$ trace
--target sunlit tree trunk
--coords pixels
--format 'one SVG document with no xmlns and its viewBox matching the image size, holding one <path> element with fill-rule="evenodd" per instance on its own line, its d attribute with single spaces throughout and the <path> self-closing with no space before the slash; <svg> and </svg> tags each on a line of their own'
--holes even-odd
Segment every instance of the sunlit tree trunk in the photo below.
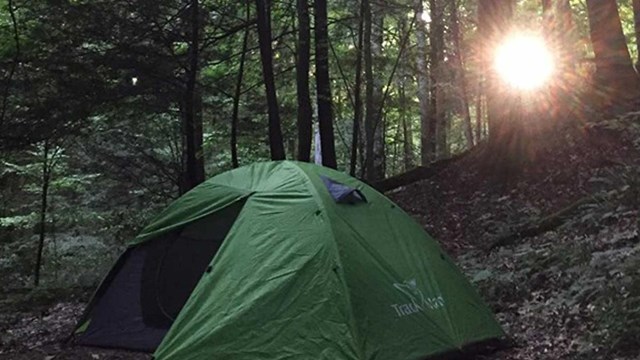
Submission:
<svg viewBox="0 0 640 360">
<path fill-rule="evenodd" d="M 451 21 L 450 25 L 453 39 L 454 54 L 453 55 L 456 69 L 458 85 L 460 90 L 459 94 L 461 102 L 462 115 L 464 124 L 464 134 L 469 148 L 471 148 L 474 144 L 471 116 L 469 109 L 469 104 L 467 86 L 467 80 L 465 74 L 464 62 L 462 58 L 463 54 L 460 43 L 460 39 L 461 35 L 460 30 L 458 14 L 458 5 L 457 1 L 452 1 L 450 9 Z"/>
<path fill-rule="evenodd" d="M 273 64 L 270 11 L 271 5 L 270 0 L 256 0 L 257 18 L 258 36 L 263 74 L 263 78 L 265 86 L 268 110 L 268 129 L 271 158 L 273 160 L 281 160 L 285 159 L 285 155 L 279 110 L 273 71 Z"/>
<path fill-rule="evenodd" d="M 420 113 L 421 135 L 421 164 L 426 166 L 434 160 L 435 156 L 434 123 L 432 122 L 430 117 L 429 76 L 426 59 L 427 59 L 427 24 L 421 15 L 424 11 L 423 0 L 416 0 L 415 5 L 416 13 L 420 15 L 417 20 L 416 37 L 417 55 L 416 59 L 418 95 Z"/>
<path fill-rule="evenodd" d="M 329 70 L 329 55 L 327 7 L 327 0 L 315 0 L 315 43 L 316 77 L 319 127 L 321 140 L 322 156 L 322 165 L 332 168 L 337 168 L 333 128 L 333 117 Z"/>
<path fill-rule="evenodd" d="M 635 36 L 636 40 L 637 57 L 636 62 L 636 71 L 640 66 L 640 0 L 633 0 L 634 25 Z"/>
<path fill-rule="evenodd" d="M 637 75 L 633 67 L 623 32 L 617 7 L 616 0 L 586 0 L 587 4 L 591 39 L 595 56 L 596 71 L 595 82 L 597 92 L 606 96 L 605 102 L 611 103 L 621 100 L 628 100 L 637 96 L 639 83 Z"/>
<path fill-rule="evenodd" d="M 297 44 L 296 75 L 297 103 L 298 104 L 297 115 L 298 145 L 297 158 L 301 161 L 310 161 L 310 156 L 312 137 L 312 122 L 313 118 L 309 87 L 310 53 L 310 24 L 308 0 L 297 0 L 298 34 Z"/>
<path fill-rule="evenodd" d="M 430 28 L 430 60 L 431 64 L 430 69 L 430 83 L 431 87 L 430 92 L 430 122 L 435 124 L 436 158 L 446 157 L 448 153 L 445 111 L 442 105 L 443 99 L 442 84 L 440 84 L 444 55 L 444 12 L 442 0 L 429 0 L 431 21 Z"/>
<path fill-rule="evenodd" d="M 542 10 L 543 8 L 543 14 L 546 13 L 551 10 L 552 6 L 552 0 L 541 0 Z"/>
<path fill-rule="evenodd" d="M 482 80 L 478 80 L 477 89 L 475 108 L 476 110 L 476 143 L 480 143 L 483 138 L 483 99 L 484 93 L 482 84 Z"/>
</svg>

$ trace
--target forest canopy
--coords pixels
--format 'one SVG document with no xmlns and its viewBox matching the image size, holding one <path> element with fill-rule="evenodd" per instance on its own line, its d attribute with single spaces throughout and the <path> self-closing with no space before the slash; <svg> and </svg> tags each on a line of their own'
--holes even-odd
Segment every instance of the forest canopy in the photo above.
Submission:
<svg viewBox="0 0 640 360">
<path fill-rule="evenodd" d="M 384 191 L 428 178 L 458 159 L 473 159 L 497 188 L 508 189 L 520 176 L 554 160 L 548 149 L 574 145 L 567 133 L 587 134 L 595 128 L 616 127 L 605 121 L 638 108 L 640 84 L 637 69 L 640 52 L 640 0 L 392 0 L 288 0 L 0 0 L 0 273 L 8 290 L 41 287 L 92 287 L 123 248 L 159 209 L 212 176 L 230 169 L 260 161 L 285 159 L 314 162 L 346 172 Z M 91 270 L 83 274 L 72 270 L 78 261 Z"/>
</svg>

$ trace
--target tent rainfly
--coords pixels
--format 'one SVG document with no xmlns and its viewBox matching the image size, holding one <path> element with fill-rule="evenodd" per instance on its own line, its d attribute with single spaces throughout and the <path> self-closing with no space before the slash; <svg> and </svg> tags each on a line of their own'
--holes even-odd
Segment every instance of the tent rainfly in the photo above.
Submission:
<svg viewBox="0 0 640 360">
<path fill-rule="evenodd" d="M 479 346 L 497 342 L 505 336 L 489 309 L 443 250 L 419 225 L 387 198 L 362 182 L 340 172 L 308 163 L 282 161 L 258 163 L 223 173 L 201 184 L 172 203 L 143 229 L 117 261 L 94 295 L 75 331 L 76 343 L 153 352 L 156 359 L 360 359 L 428 359 L 459 355 Z"/>
</svg>

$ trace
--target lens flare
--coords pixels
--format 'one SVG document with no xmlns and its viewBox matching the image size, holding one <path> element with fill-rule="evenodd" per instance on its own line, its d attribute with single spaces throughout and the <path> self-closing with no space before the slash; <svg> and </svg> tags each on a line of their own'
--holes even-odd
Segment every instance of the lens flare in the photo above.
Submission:
<svg viewBox="0 0 640 360">
<path fill-rule="evenodd" d="M 552 77 L 554 70 L 554 62 L 553 57 L 547 46 L 542 38 L 538 36 L 526 34 L 514 34 L 506 39 L 497 49 L 495 56 L 494 63 L 495 68 L 500 77 L 507 83 L 515 88 L 526 91 L 537 89 L 546 84 Z"/>
</svg>

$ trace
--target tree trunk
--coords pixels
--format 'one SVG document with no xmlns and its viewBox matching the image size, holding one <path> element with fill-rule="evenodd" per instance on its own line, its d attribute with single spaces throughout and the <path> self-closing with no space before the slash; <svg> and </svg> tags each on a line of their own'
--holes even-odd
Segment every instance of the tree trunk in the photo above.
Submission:
<svg viewBox="0 0 640 360">
<path fill-rule="evenodd" d="M 363 171 L 363 178 L 372 180 L 373 170 L 374 142 L 373 144 L 375 125 L 375 118 L 374 89 L 373 63 L 372 46 L 372 17 L 370 4 L 369 0 L 362 0 L 364 13 L 363 53 L 365 69 L 364 68 L 365 78 L 365 106 L 366 110 L 364 122 L 365 132 L 365 151 Z"/>
<path fill-rule="evenodd" d="M 403 166 L 404 172 L 414 167 L 413 151 L 412 115 L 409 110 L 409 102 L 406 93 L 407 81 L 410 77 L 410 70 L 407 63 L 407 56 L 401 56 L 401 70 L 400 79 L 398 84 L 400 113 L 402 130 L 403 156 Z M 403 17 L 400 21 L 401 34 L 407 34 L 407 28 L 405 19 Z M 402 44 L 403 49 L 405 44 Z"/>
<path fill-rule="evenodd" d="M 385 151 L 386 123 L 384 115 L 384 90 L 383 86 L 384 80 L 382 76 L 373 76 L 373 106 L 372 113 L 374 117 L 373 146 L 373 157 L 371 163 L 372 166 L 370 174 L 370 179 L 375 180 L 380 180 L 385 177 L 386 159 Z M 382 52 L 384 40 L 384 8 L 374 9 L 372 6 L 372 52 L 373 72 L 377 74 L 383 74 L 385 69 Z"/>
<path fill-rule="evenodd" d="M 317 103 L 318 103 L 318 117 L 322 155 L 322 165 L 332 168 L 337 168 L 333 128 L 332 100 L 331 95 L 329 71 L 329 53 L 327 13 L 327 0 L 315 0 L 315 47 Z"/>
<path fill-rule="evenodd" d="M 188 64 L 185 94 L 184 119 L 184 124 L 183 129 L 184 133 L 185 153 L 185 168 L 183 185 L 181 190 L 182 194 L 205 180 L 204 167 L 204 160 L 202 150 L 203 139 L 202 128 L 201 100 L 197 82 L 199 70 L 199 32 L 200 28 L 199 15 L 199 5 L 198 0 L 192 0 L 190 6 L 190 31 Z"/>
<path fill-rule="evenodd" d="M 442 0 L 429 0 L 431 21 L 430 28 L 430 59 L 431 63 L 430 70 L 430 83 L 431 87 L 430 96 L 430 121 L 435 127 L 436 157 L 441 158 L 447 155 L 447 138 L 445 112 L 442 103 L 441 75 L 444 56 L 444 34 L 443 11 L 443 5 Z"/>
<path fill-rule="evenodd" d="M 476 143 L 480 143 L 483 138 L 483 91 L 482 80 L 479 79 L 478 82 L 477 87 L 476 102 L 475 106 L 476 110 Z"/>
<path fill-rule="evenodd" d="M 640 66 L 640 0 L 633 0 L 634 25 L 635 36 L 636 40 L 637 55 L 636 64 L 636 71 Z"/>
<path fill-rule="evenodd" d="M 310 24 L 308 0 L 297 0 L 298 33 L 297 46 L 296 71 L 297 101 L 298 106 L 297 117 L 298 143 L 297 158 L 301 161 L 309 162 L 311 149 L 312 137 L 313 116 L 310 98 L 309 83 L 310 57 Z"/>
<path fill-rule="evenodd" d="M 232 116 L 230 141 L 232 162 L 232 167 L 236 169 L 239 165 L 237 151 L 237 136 L 239 105 L 243 80 L 245 59 L 248 45 L 249 27 L 246 27 L 243 38 L 241 57 L 240 56 L 234 99 Z M 246 22 L 250 21 L 250 9 L 249 2 L 247 2 L 246 9 Z"/>
<path fill-rule="evenodd" d="M 34 285 L 35 287 L 39 286 L 40 280 L 40 273 L 42 261 L 42 256 L 46 232 L 46 219 L 48 195 L 48 191 L 50 182 L 51 166 L 49 154 L 49 142 L 45 140 L 43 149 L 42 172 L 41 203 L 40 210 L 39 233 L 38 243 L 34 273 Z"/>
<path fill-rule="evenodd" d="M 520 96 L 506 88 L 505 84 L 500 80 L 492 64 L 492 51 L 509 29 L 513 11 L 513 1 L 493 0 L 479 0 L 478 17 L 482 56 L 482 67 L 486 73 L 485 91 L 487 104 L 486 108 L 489 132 L 489 144 L 487 153 L 490 157 L 486 169 L 499 177 L 501 182 L 506 182 L 518 172 L 525 154 L 522 147 L 523 136 L 523 125 L 519 115 L 522 109 Z"/>
<path fill-rule="evenodd" d="M 633 67 L 624 35 L 622 29 L 616 1 L 612 0 L 586 0 L 587 5 L 591 39 L 595 56 L 596 72 L 595 81 L 596 91 L 605 96 L 604 103 L 608 105 L 619 100 L 625 101 L 637 97 L 639 83 L 637 75 Z"/>
<path fill-rule="evenodd" d="M 366 9 L 367 0 L 361 0 L 360 7 L 360 11 L 358 19 L 358 35 L 356 52 L 357 50 L 355 69 L 354 100 L 354 116 L 352 134 L 352 138 L 350 164 L 350 175 L 355 177 L 356 173 L 357 160 L 359 145 L 360 125 L 362 122 L 363 115 L 362 96 L 362 72 L 363 50 L 364 16 Z"/>
<path fill-rule="evenodd" d="M 421 15 L 424 11 L 423 0 L 416 0 L 416 12 L 418 15 L 416 32 L 417 52 L 416 65 L 417 67 L 418 91 L 421 125 L 421 165 L 426 166 L 432 162 L 435 158 L 435 139 L 434 128 L 430 116 L 429 76 L 426 59 L 427 59 L 427 24 L 423 19 Z"/>
<path fill-rule="evenodd" d="M 551 9 L 552 5 L 552 1 L 550 0 L 541 0 L 542 10 L 543 8 L 543 14 L 544 14 L 548 13 Z"/>
<path fill-rule="evenodd" d="M 256 0 L 257 18 L 258 36 L 263 74 L 263 80 L 265 84 L 266 95 L 268 110 L 268 129 L 271 158 L 273 160 L 285 160 L 285 155 L 277 97 L 273 69 L 273 63 L 271 31 L 270 6 L 270 0 Z"/>
<path fill-rule="evenodd" d="M 408 103 L 406 93 L 406 81 L 407 75 L 402 75 L 399 91 L 399 97 L 403 139 L 403 162 L 404 170 L 406 171 L 413 168 L 413 138 L 411 117 L 407 115 Z"/>
<path fill-rule="evenodd" d="M 464 122 L 464 132 L 468 147 L 471 148 L 474 144 L 473 133 L 469 104 L 467 87 L 467 83 L 462 55 L 463 54 L 460 43 L 460 31 L 458 13 L 458 5 L 455 0 L 452 4 L 450 11 L 451 17 L 451 25 L 450 25 L 453 38 L 454 54 L 454 58 L 457 76 L 457 80 L 459 85 L 459 95 L 461 102 L 463 122 Z"/>
</svg>

